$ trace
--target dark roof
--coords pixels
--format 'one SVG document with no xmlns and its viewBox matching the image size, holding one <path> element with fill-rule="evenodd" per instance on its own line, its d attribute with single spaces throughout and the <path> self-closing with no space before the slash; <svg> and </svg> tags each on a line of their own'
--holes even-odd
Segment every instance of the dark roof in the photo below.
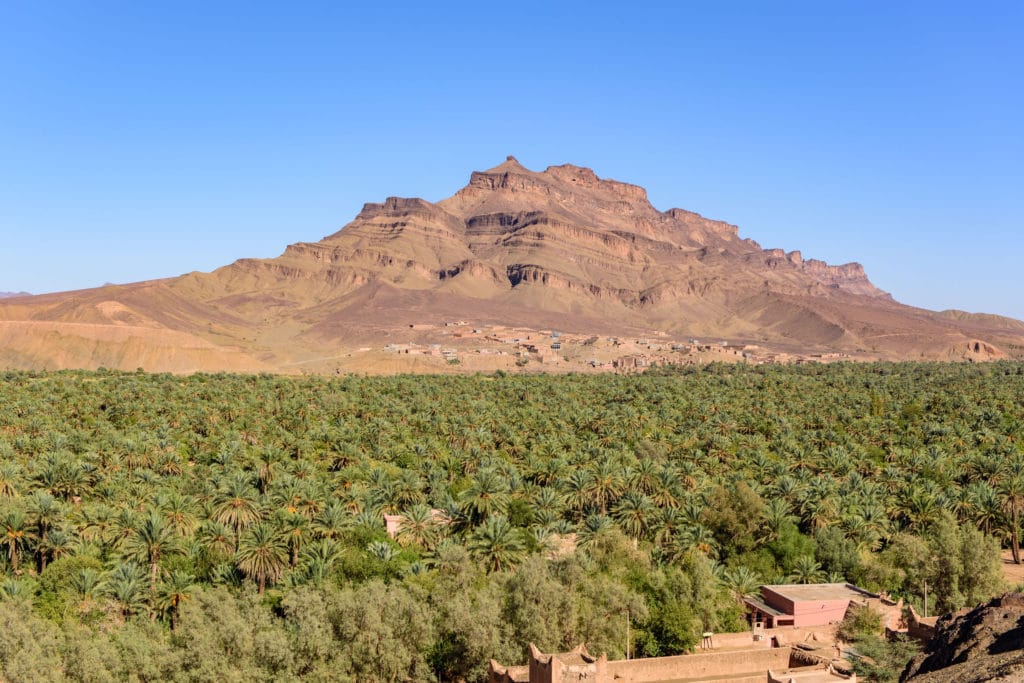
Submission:
<svg viewBox="0 0 1024 683">
<path fill-rule="evenodd" d="M 786 616 L 786 613 L 769 606 L 762 601 L 754 598 L 745 598 L 744 600 L 746 604 L 758 610 L 759 611 L 772 616 Z"/>
</svg>

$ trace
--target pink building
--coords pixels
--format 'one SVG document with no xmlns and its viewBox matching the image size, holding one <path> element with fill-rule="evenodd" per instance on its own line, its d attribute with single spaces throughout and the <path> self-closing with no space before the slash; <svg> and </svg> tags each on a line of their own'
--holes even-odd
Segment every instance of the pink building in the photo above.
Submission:
<svg viewBox="0 0 1024 683">
<path fill-rule="evenodd" d="M 865 602 L 869 600 L 877 600 L 879 596 L 848 583 L 833 583 L 829 584 L 794 584 L 761 586 L 761 599 L 749 598 L 745 600 L 753 621 L 763 623 L 766 628 L 785 626 L 802 627 L 824 625 L 839 622 L 844 618 L 851 601 Z"/>
</svg>

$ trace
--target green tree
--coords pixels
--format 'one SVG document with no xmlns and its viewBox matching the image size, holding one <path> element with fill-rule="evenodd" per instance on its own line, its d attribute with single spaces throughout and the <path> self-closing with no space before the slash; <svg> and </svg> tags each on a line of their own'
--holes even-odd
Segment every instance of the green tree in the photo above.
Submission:
<svg viewBox="0 0 1024 683">
<path fill-rule="evenodd" d="M 328 617 L 338 640 L 347 645 L 340 653 L 339 670 L 357 680 L 372 680 L 393 683 L 408 680 L 426 680 L 432 677 L 427 655 L 433 638 L 432 620 L 425 606 L 414 599 L 404 588 L 397 586 L 388 587 L 378 581 L 372 581 L 354 589 L 347 589 L 331 599 L 328 605 Z"/>
<path fill-rule="evenodd" d="M 224 524 L 233 530 L 235 545 L 237 547 L 242 530 L 257 522 L 262 516 L 255 494 L 248 477 L 242 474 L 236 474 L 227 480 L 215 495 L 212 519 L 217 522 Z"/>
<path fill-rule="evenodd" d="M 29 547 L 30 542 L 34 536 L 23 512 L 17 508 L 10 508 L 3 511 L 0 515 L 0 545 L 5 549 L 8 560 L 14 573 L 18 575 L 21 556 Z"/>
<path fill-rule="evenodd" d="M 193 576 L 182 571 L 175 570 L 169 573 L 165 580 L 159 586 L 156 603 L 158 609 L 168 617 L 171 630 L 175 629 L 176 621 L 181 605 L 192 598 L 197 587 Z"/>
<path fill-rule="evenodd" d="M 267 583 L 274 583 L 278 581 L 288 563 L 288 547 L 275 529 L 266 523 L 257 523 L 245 531 L 239 541 L 236 557 L 236 564 L 243 573 L 257 583 L 259 592 L 262 596 Z"/>
<path fill-rule="evenodd" d="M 181 552 L 181 548 L 173 528 L 169 525 L 164 517 L 156 511 L 151 511 L 142 520 L 125 542 L 124 551 L 125 557 L 149 566 L 150 595 L 154 595 L 160 574 L 160 561 L 167 556 Z"/>
<path fill-rule="evenodd" d="M 513 566 L 523 559 L 525 552 L 525 545 L 521 530 L 514 528 L 504 516 L 495 516 L 487 519 L 470 537 L 467 546 L 470 552 L 484 564 L 490 571 L 499 571 Z"/>
</svg>

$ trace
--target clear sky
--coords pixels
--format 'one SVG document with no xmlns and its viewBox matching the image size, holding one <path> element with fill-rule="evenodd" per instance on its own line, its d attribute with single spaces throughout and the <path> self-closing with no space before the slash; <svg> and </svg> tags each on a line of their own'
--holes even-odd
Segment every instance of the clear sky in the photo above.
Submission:
<svg viewBox="0 0 1024 683">
<path fill-rule="evenodd" d="M 740 225 L 740 236 L 835 263 L 860 261 L 876 284 L 911 305 L 1024 315 L 1024 2 L 583 2 L 351 3 L 347 2 L 0 2 L 0 290 L 54 291 L 210 270 L 239 258 L 277 256 L 289 242 L 318 240 L 351 220 L 363 203 L 394 195 L 444 199 L 466 183 L 470 172 L 498 164 L 510 153 L 533 170 L 567 162 L 592 167 L 599 175 L 644 185 L 657 209 L 679 206 Z"/>
</svg>

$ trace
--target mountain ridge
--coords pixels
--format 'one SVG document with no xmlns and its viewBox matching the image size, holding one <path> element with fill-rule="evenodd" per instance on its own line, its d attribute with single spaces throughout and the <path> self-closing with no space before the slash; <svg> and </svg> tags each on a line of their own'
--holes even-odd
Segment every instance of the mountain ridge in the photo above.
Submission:
<svg viewBox="0 0 1024 683">
<path fill-rule="evenodd" d="M 641 186 L 601 178 L 589 168 L 565 164 L 532 172 L 511 156 L 493 168 L 472 173 L 466 186 L 441 201 L 395 197 L 367 203 L 350 223 L 319 241 L 291 243 L 276 259 L 244 258 L 206 273 L 0 302 L 0 320 L 136 327 L 188 335 L 192 359 L 198 369 L 215 369 L 229 356 L 231 368 L 281 369 L 308 362 L 312 371 L 330 371 L 312 360 L 394 339 L 444 343 L 443 333 L 414 335 L 408 330 L 458 318 L 492 326 L 643 336 L 655 331 L 673 338 L 713 336 L 798 353 L 834 353 L 857 358 L 923 358 L 983 360 L 1024 355 L 1024 325 L 996 316 L 926 311 L 901 304 L 873 284 L 859 263 L 833 265 L 780 249 L 764 249 L 753 239 L 739 237 L 739 227 L 680 208 L 657 211 Z M 173 344 L 144 359 L 155 369 L 182 370 L 189 363 L 173 356 Z M 0 362 L 24 367 L 26 351 L 3 353 L 7 341 L 0 334 Z M 26 356 L 39 359 L 54 355 L 44 343 Z M 115 360 L 131 365 L 138 352 Z M 21 329 L 18 344 L 31 346 Z"/>
</svg>

